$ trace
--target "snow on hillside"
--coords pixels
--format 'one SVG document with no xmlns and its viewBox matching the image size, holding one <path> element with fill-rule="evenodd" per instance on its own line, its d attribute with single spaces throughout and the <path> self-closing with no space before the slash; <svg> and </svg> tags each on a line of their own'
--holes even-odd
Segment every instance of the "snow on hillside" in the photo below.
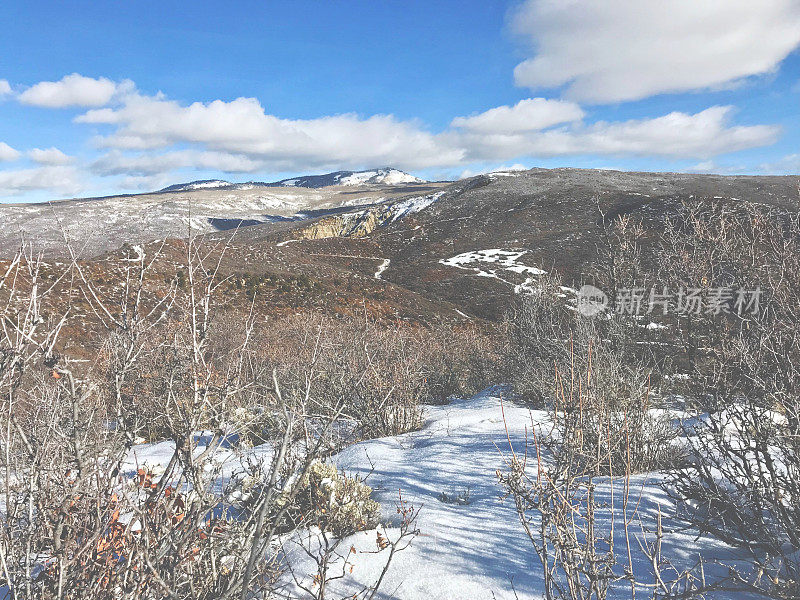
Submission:
<svg viewBox="0 0 800 600">
<path fill-rule="evenodd" d="M 267 185 L 273 185 L 285 187 L 306 187 L 315 188 L 339 185 L 346 186 L 377 185 L 398 185 L 416 183 L 424 183 L 425 181 L 402 171 L 392 168 L 377 169 L 361 171 L 338 171 L 325 174 L 301 176 L 283 180 Z"/>
<path fill-rule="evenodd" d="M 518 262 L 529 251 L 522 249 L 486 249 L 467 252 L 445 259 L 439 260 L 440 264 L 466 270 L 474 271 L 478 276 L 493 278 L 514 287 L 516 293 L 521 293 L 527 290 L 536 277 L 545 274 L 544 270 Z M 504 270 L 511 274 L 520 274 L 528 276 L 523 283 L 516 284 L 501 276 Z"/>
<path fill-rule="evenodd" d="M 392 214 L 390 220 L 394 222 L 406 216 L 423 210 L 437 201 L 444 194 L 444 190 L 436 193 L 423 196 L 410 198 L 396 203 L 392 205 Z"/>
<path fill-rule="evenodd" d="M 190 191 L 204 189 L 212 189 L 228 187 L 234 185 L 229 182 L 222 180 L 200 180 L 182 184 L 174 184 L 158 191 L 163 192 Z"/>
<path fill-rule="evenodd" d="M 355 172 L 349 175 L 339 177 L 339 184 L 349 186 L 369 184 L 373 184 L 394 185 L 406 183 L 421 183 L 425 181 L 402 171 L 390 168 L 367 171 Z"/>
<path fill-rule="evenodd" d="M 233 183 L 223 180 L 201 180 L 171 185 L 158 191 L 161 192 L 182 192 L 206 189 L 226 188 L 240 190 L 248 190 L 257 187 L 301 187 L 316 188 L 337 185 L 351 186 L 370 185 L 398 185 L 414 183 L 424 183 L 424 180 L 394 168 L 382 168 L 363 171 L 340 171 L 319 175 L 311 175 L 301 176 L 270 183 L 257 182 Z"/>
</svg>

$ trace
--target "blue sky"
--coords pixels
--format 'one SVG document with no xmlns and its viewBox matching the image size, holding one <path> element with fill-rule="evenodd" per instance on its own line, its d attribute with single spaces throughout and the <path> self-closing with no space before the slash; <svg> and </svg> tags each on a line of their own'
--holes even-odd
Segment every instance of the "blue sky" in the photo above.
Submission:
<svg viewBox="0 0 800 600">
<path fill-rule="evenodd" d="M 590 4 L 573 0 L 397 2 L 191 2 L 51 2 L 10 0 L 0 4 L 0 21 L 6 24 L 0 43 L 0 198 L 10 202 L 149 190 L 178 181 L 218 177 L 236 181 L 275 179 L 299 173 L 393 165 L 428 178 L 454 178 L 499 167 L 564 166 L 733 173 L 797 173 L 800 169 L 800 1 L 678 0 L 613 0 Z"/>
</svg>

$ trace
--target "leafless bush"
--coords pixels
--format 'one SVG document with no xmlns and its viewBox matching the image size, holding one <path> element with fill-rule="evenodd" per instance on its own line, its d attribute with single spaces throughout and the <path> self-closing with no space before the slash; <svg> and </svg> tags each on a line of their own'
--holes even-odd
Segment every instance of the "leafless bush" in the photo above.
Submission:
<svg viewBox="0 0 800 600">
<path fill-rule="evenodd" d="M 315 411 L 327 416 L 338 399 L 344 397 L 349 399 L 343 415 L 356 425 L 358 437 L 365 438 L 397 434 L 416 429 L 421 423 L 423 403 L 443 403 L 451 395 L 473 393 L 491 382 L 494 365 L 493 341 L 489 336 L 472 328 L 457 329 L 447 326 L 426 327 L 404 323 L 380 323 L 366 316 L 362 319 L 326 317 L 316 313 L 304 313 L 286 319 L 279 329 L 270 330 L 259 342 L 269 360 L 287 380 L 296 382 L 295 389 L 310 389 Z M 308 375 L 313 369 L 314 377 Z"/>
<path fill-rule="evenodd" d="M 738 310 L 735 295 L 721 314 L 689 315 L 679 322 L 694 373 L 699 404 L 712 412 L 686 431 L 691 447 L 691 459 L 684 468 L 673 471 L 672 492 L 685 503 L 686 518 L 696 527 L 748 551 L 755 566 L 753 574 L 732 569 L 732 575 L 742 589 L 777 598 L 792 598 L 800 595 L 800 486 L 800 315 L 800 227 L 796 216 L 752 205 L 741 205 L 734 210 L 711 204 L 686 206 L 679 220 L 672 222 L 666 231 L 662 247 L 666 276 L 679 285 L 705 290 L 722 287 L 760 291 L 758 306 Z"/>
<path fill-rule="evenodd" d="M 466 397 L 502 381 L 502 354 L 500 334 L 475 325 L 461 325 L 439 324 L 428 328 L 421 329 L 416 337 L 416 352 L 424 365 L 425 389 L 425 402 L 437 404 L 444 403 L 453 396 L 461 396 Z"/>
<path fill-rule="evenodd" d="M 556 455 L 563 454 L 572 460 L 579 457 L 583 466 L 595 474 L 619 472 L 622 464 L 639 472 L 658 468 L 677 458 L 669 443 L 674 436 L 673 428 L 650 413 L 649 372 L 641 362 L 631 358 L 630 349 L 624 348 L 626 324 L 604 313 L 596 318 L 584 317 L 568 308 L 559 299 L 559 280 L 550 276 L 543 279 L 532 294 L 521 299 L 509 322 L 513 390 L 524 399 L 546 408 L 552 417 L 553 429 L 541 441 Z"/>
<path fill-rule="evenodd" d="M 692 571 L 677 571 L 668 578 L 660 552 L 663 535 L 660 525 L 651 533 L 639 513 L 639 503 L 631 492 L 630 473 L 642 468 L 651 469 L 663 459 L 662 448 L 651 443 L 663 444 L 666 439 L 646 439 L 647 424 L 638 420 L 647 415 L 646 407 L 618 413 L 593 387 L 593 363 L 590 350 L 589 360 L 565 373 L 555 373 L 560 397 L 546 423 L 531 422 L 530 437 L 524 448 L 510 447 L 505 456 L 507 468 L 497 473 L 500 483 L 514 500 L 520 522 L 542 565 L 545 596 L 549 599 L 560 598 L 575 600 L 604 599 L 615 584 L 630 585 L 632 598 L 639 589 L 652 593 L 652 598 L 689 597 L 705 586 Z M 636 573 L 633 565 L 645 556 L 650 567 L 646 572 Z M 610 496 L 610 502 L 599 499 L 595 494 L 601 486 Z"/>
<path fill-rule="evenodd" d="M 717 309 L 682 314 L 677 323 L 689 362 L 695 376 L 695 393 L 712 408 L 722 405 L 734 396 L 741 395 L 760 400 L 765 407 L 784 404 L 788 399 L 800 396 L 800 329 L 800 285 L 800 216 L 745 203 L 733 208 L 712 203 L 687 204 L 678 217 L 668 222 L 660 243 L 659 258 L 662 279 L 673 287 L 710 294 L 718 290 L 729 290 Z M 740 296 L 739 291 L 752 293 Z"/>
<path fill-rule="evenodd" d="M 68 317 L 48 320 L 42 317 L 41 304 L 54 287 L 42 288 L 39 276 L 40 260 L 23 251 L 8 265 L 0 283 L 0 461 L 3 508 L 0 518 L 0 581 L 13 599 L 128 598 L 248 598 L 270 593 L 281 571 L 279 540 L 313 515 L 298 500 L 309 472 L 326 450 L 327 433 L 342 415 L 347 398 L 328 396 L 325 418 L 313 410 L 309 387 L 281 386 L 276 372 L 253 345 L 252 319 L 236 330 L 218 322 L 215 295 L 222 280 L 217 269 L 226 247 L 204 248 L 188 240 L 183 285 L 155 298 L 147 293 L 146 280 L 154 261 L 131 249 L 125 260 L 122 291 L 112 299 L 101 295 L 77 259 L 61 278 L 74 282 L 106 330 L 107 339 L 95 363 L 79 363 L 57 351 L 58 336 Z M 254 459 L 231 445 L 247 416 L 233 425 L 230 414 L 249 408 L 254 416 L 270 413 L 269 458 Z M 141 436 L 160 437 L 173 451 L 163 471 L 131 463 L 130 450 Z M 222 453 L 225 448 L 238 473 L 222 478 Z"/>
<path fill-rule="evenodd" d="M 670 490 L 684 506 L 683 517 L 700 530 L 748 551 L 755 568 L 730 571 L 739 588 L 780 599 L 796 598 L 800 592 L 800 561 L 797 554 L 800 549 L 800 437 L 784 415 L 764 408 L 755 402 L 742 400 L 721 411 L 710 415 L 699 426 L 687 429 L 692 452 L 690 460 L 683 468 L 673 471 Z"/>
</svg>

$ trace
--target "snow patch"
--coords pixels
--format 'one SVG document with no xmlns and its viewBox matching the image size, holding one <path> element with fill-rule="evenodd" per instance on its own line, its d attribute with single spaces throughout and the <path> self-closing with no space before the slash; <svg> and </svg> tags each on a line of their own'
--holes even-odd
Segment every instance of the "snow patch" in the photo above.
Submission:
<svg viewBox="0 0 800 600">
<path fill-rule="evenodd" d="M 447 259 L 442 259 L 438 262 L 444 265 L 475 272 L 476 276 L 496 279 L 513 287 L 516 294 L 526 293 L 537 277 L 547 273 L 544 270 L 517 262 L 530 251 L 522 249 L 487 249 L 482 250 L 466 252 Z M 528 276 L 522 283 L 515 283 L 502 276 L 506 273 L 520 274 Z"/>
<path fill-rule="evenodd" d="M 388 268 L 391 262 L 389 258 L 385 258 L 381 264 L 378 268 L 374 275 L 374 279 L 381 279 L 383 274 Z"/>
<path fill-rule="evenodd" d="M 392 205 L 392 214 L 389 222 L 394 222 L 410 214 L 416 213 L 428 207 L 437 201 L 444 194 L 444 190 L 436 193 L 424 196 L 416 197 L 401 201 Z"/>
<path fill-rule="evenodd" d="M 395 169 L 380 169 L 376 170 L 356 172 L 348 175 L 340 176 L 338 180 L 339 185 L 354 186 L 368 184 L 375 184 L 394 185 L 406 183 L 421 183 L 425 181 L 421 179 L 399 170 Z"/>
</svg>

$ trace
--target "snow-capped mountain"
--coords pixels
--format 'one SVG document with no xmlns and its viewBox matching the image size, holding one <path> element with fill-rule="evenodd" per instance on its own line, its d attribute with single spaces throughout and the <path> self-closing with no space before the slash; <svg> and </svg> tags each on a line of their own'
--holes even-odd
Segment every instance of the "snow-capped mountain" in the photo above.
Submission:
<svg viewBox="0 0 800 600">
<path fill-rule="evenodd" d="M 354 172 L 348 175 L 341 177 L 339 181 L 339 185 L 354 185 L 371 184 L 394 185 L 412 183 L 425 183 L 425 180 L 421 179 L 402 171 L 392 168 L 377 169 L 379 170 Z"/>
<path fill-rule="evenodd" d="M 309 175 L 286 179 L 274 182 L 254 182 L 234 183 L 222 180 L 199 180 L 186 183 L 169 185 L 158 192 L 181 192 L 205 189 L 247 190 L 256 187 L 291 187 L 318 188 L 337 185 L 351 186 L 368 185 L 397 185 L 427 183 L 424 180 L 397 169 L 388 167 L 378 169 L 359 171 L 339 171 L 318 175 Z"/>
<path fill-rule="evenodd" d="M 187 183 L 171 185 L 160 190 L 157 191 L 161 192 L 170 192 L 189 191 L 203 189 L 208 189 L 227 188 L 236 185 L 226 181 L 225 180 L 214 180 L 198 180 Z"/>
<path fill-rule="evenodd" d="M 320 175 L 304 176 L 277 181 L 272 185 L 315 188 L 336 185 L 356 186 L 361 185 L 392 185 L 416 183 L 425 183 L 424 180 L 394 168 L 383 168 L 363 171 L 339 171 Z"/>
</svg>

